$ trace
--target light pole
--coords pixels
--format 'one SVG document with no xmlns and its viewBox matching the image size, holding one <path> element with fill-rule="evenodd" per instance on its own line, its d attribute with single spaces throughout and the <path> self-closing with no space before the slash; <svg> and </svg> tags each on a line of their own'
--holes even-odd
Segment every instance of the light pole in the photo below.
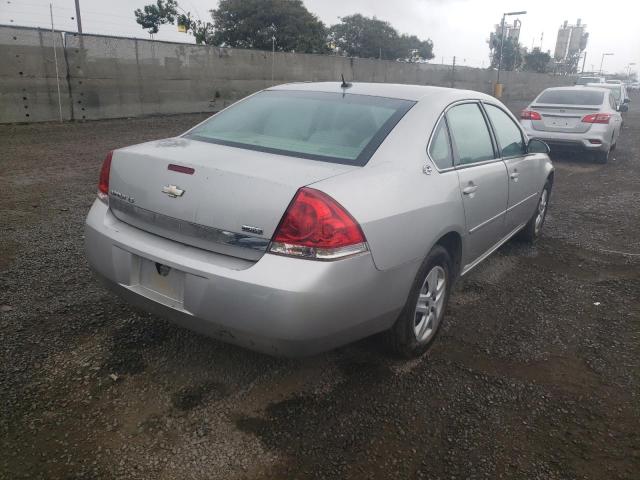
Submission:
<svg viewBox="0 0 640 480">
<path fill-rule="evenodd" d="M 498 98 L 502 96 L 502 85 L 500 82 L 500 75 L 502 64 L 504 39 L 505 21 L 506 16 L 523 15 L 527 13 L 526 11 L 518 11 L 516 12 L 511 12 L 503 13 L 501 24 L 500 51 L 499 49 L 499 60 L 496 84 L 494 94 Z"/>
<path fill-rule="evenodd" d="M 636 65 L 636 63 L 634 62 L 632 62 L 627 65 L 627 80 L 630 80 L 630 75 L 631 67 Z"/>
<path fill-rule="evenodd" d="M 602 75 L 603 69 L 603 65 L 604 57 L 606 56 L 610 56 L 615 55 L 612 53 L 603 53 L 601 59 L 601 63 L 600 67 L 599 74 Z"/>
</svg>

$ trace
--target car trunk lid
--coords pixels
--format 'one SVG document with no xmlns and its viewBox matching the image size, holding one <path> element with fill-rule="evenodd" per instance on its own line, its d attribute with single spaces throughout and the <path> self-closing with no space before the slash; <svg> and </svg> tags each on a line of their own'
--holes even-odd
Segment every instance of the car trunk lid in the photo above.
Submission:
<svg viewBox="0 0 640 480">
<path fill-rule="evenodd" d="M 582 118 L 586 115 L 599 112 L 599 107 L 584 105 L 556 105 L 534 104 L 529 108 L 541 115 L 541 120 L 532 120 L 532 126 L 534 130 L 552 132 L 583 133 L 587 132 L 590 128 L 592 124 L 582 122 Z"/>
<path fill-rule="evenodd" d="M 303 159 L 214 144 L 183 138 L 174 138 L 134 146 L 115 151 L 111 167 L 109 190 L 109 202 L 111 210 L 116 217 L 143 230 L 189 245 L 250 260 L 258 260 L 266 250 L 267 245 L 286 209 L 299 188 L 359 167 Z M 169 169 L 169 165 L 177 165 L 176 171 Z"/>
</svg>

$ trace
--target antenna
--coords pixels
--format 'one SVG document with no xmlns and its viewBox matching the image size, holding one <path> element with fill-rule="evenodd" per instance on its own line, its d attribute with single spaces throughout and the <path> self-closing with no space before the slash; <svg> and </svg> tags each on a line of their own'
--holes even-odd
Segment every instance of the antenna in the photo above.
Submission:
<svg viewBox="0 0 640 480">
<path fill-rule="evenodd" d="M 341 88 L 348 88 L 352 86 L 353 85 L 349 82 L 346 82 L 342 73 L 341 75 L 342 82 L 341 84 Z"/>
</svg>

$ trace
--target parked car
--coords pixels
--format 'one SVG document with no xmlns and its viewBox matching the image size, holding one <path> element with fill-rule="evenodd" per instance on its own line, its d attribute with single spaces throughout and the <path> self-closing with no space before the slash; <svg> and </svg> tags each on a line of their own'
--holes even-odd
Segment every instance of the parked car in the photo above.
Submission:
<svg viewBox="0 0 640 480">
<path fill-rule="evenodd" d="M 576 85 L 585 85 L 589 83 L 605 83 L 605 79 L 603 77 L 595 76 L 579 76 L 576 81 Z"/>
<path fill-rule="evenodd" d="M 616 103 L 612 89 L 613 85 L 598 84 L 598 87 L 557 87 L 545 89 L 521 114 L 520 122 L 529 137 L 542 139 L 550 146 L 552 151 L 568 149 L 589 152 L 599 163 L 606 163 L 611 152 L 615 147 L 620 134 L 622 119 Z"/>
<path fill-rule="evenodd" d="M 174 320 L 180 325 L 245 347 L 277 355 L 309 355 L 384 331 L 392 347 L 407 356 L 423 353 L 438 333 L 454 280 L 466 274 L 515 234 L 531 242 L 539 235 L 545 219 L 554 176 L 546 144 L 537 140 L 529 141 L 514 116 L 495 98 L 476 92 L 426 86 L 338 83 L 293 83 L 270 88 L 245 98 L 177 137 L 119 149 L 108 154 L 101 169 L 97 198 L 86 219 L 85 236 L 87 260 L 102 280 L 131 303 Z"/>
<path fill-rule="evenodd" d="M 627 92 L 626 86 L 620 83 L 615 84 L 609 83 L 603 84 L 589 84 L 586 86 L 602 88 L 605 88 L 611 91 L 613 95 L 615 102 L 617 111 L 625 112 L 628 110 L 628 106 L 623 107 L 624 105 L 629 103 L 630 99 Z"/>
</svg>

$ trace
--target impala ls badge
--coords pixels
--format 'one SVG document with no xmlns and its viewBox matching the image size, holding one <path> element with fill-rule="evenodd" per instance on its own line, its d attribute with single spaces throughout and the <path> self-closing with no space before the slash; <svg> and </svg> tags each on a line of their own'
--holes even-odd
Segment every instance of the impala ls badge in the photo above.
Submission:
<svg viewBox="0 0 640 480">
<path fill-rule="evenodd" d="M 185 190 L 181 189 L 174 185 L 167 185 L 162 188 L 162 193 L 167 194 L 169 197 L 174 198 L 183 196 L 185 192 Z"/>
</svg>

